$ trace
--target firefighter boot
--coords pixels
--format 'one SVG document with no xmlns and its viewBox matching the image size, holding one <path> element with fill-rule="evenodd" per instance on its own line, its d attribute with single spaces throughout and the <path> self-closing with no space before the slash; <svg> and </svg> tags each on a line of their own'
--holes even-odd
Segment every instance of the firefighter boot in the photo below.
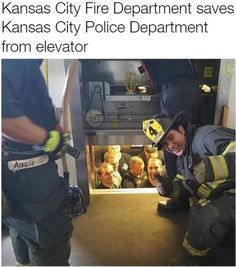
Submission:
<svg viewBox="0 0 236 267">
<path fill-rule="evenodd" d="M 191 256 L 184 248 L 181 253 L 168 265 L 171 266 L 199 266 L 203 265 L 205 257 L 201 256 Z"/>
<path fill-rule="evenodd" d="M 186 199 L 186 201 L 181 201 L 170 199 L 169 199 L 165 201 L 161 201 L 158 203 L 157 210 L 160 213 L 165 213 L 180 212 L 188 212 L 189 208 L 189 203 Z"/>
</svg>

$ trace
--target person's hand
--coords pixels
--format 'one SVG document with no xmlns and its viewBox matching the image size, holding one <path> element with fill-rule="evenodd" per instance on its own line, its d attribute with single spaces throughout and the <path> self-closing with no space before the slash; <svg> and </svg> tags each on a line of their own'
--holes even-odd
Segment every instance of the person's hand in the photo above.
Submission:
<svg viewBox="0 0 236 267">
<path fill-rule="evenodd" d="M 68 142 L 70 139 L 70 135 L 67 133 L 63 133 L 59 131 L 55 130 L 52 130 L 48 132 L 48 137 L 43 146 L 43 149 L 45 152 L 55 156 L 57 158 L 61 157 L 62 156 L 66 153 L 67 145 L 68 147 Z"/>
<path fill-rule="evenodd" d="M 172 194 L 173 190 L 173 182 L 169 177 L 165 176 L 161 176 L 157 175 L 156 178 L 158 182 L 157 187 L 158 192 L 161 196 L 168 197 Z"/>
<path fill-rule="evenodd" d="M 197 182 L 201 184 L 205 182 L 206 174 L 206 168 L 205 164 L 203 160 L 202 159 L 199 163 L 193 166 L 193 173 L 197 181 Z"/>
</svg>

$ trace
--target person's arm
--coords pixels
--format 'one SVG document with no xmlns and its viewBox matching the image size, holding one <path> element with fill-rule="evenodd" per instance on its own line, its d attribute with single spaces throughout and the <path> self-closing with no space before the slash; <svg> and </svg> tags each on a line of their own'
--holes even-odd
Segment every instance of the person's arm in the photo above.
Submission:
<svg viewBox="0 0 236 267">
<path fill-rule="evenodd" d="M 205 157 L 197 164 L 193 166 L 194 174 L 197 180 L 200 184 L 207 182 L 216 182 L 219 180 L 224 181 L 231 180 L 235 180 L 235 152 L 228 152 L 230 153 L 220 155 L 216 155 Z M 235 147 L 235 141 L 234 141 L 228 145 L 234 145 L 234 149 Z"/>
<path fill-rule="evenodd" d="M 10 139 L 14 140 L 18 142 L 27 144 L 32 145 L 39 145 L 44 144 L 47 138 L 48 138 L 48 134 L 46 130 L 43 128 L 38 126 L 31 121 L 25 116 L 20 116 L 22 117 L 8 118 L 3 118 L 2 121 L 2 131 L 4 135 Z"/>
<path fill-rule="evenodd" d="M 194 174 L 196 178 L 199 183 L 212 182 L 218 183 L 220 179 L 221 182 L 229 180 L 235 180 L 235 130 L 229 128 L 219 127 L 215 126 L 215 128 L 206 128 L 207 126 L 202 128 L 204 131 L 205 127 L 210 133 L 205 134 L 205 139 L 202 138 L 202 145 L 198 148 L 203 150 L 198 154 L 203 155 L 200 162 L 199 162 L 193 166 Z M 204 134 L 203 130 L 203 134 L 201 133 L 200 137 Z"/>
</svg>

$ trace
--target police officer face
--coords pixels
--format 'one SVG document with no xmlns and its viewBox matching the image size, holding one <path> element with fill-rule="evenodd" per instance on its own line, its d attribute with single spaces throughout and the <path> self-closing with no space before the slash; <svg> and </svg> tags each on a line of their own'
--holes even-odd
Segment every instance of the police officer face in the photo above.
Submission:
<svg viewBox="0 0 236 267">
<path fill-rule="evenodd" d="M 162 166 L 161 165 L 158 161 L 158 160 L 154 161 L 151 161 L 148 165 L 148 172 L 149 176 L 151 179 L 156 179 L 155 177 L 157 176 L 155 175 L 159 175 L 161 174 L 161 170 Z"/>
<path fill-rule="evenodd" d="M 172 153 L 178 156 L 181 156 L 185 152 L 186 146 L 185 129 L 181 126 L 179 126 L 178 129 L 173 129 L 169 131 L 169 132 L 161 143 L 164 149 L 170 153 Z"/>
<path fill-rule="evenodd" d="M 111 165 L 107 165 L 107 167 L 103 168 L 102 167 L 101 174 L 101 180 L 104 185 L 111 188 L 113 184 L 114 171 L 112 166 Z"/>
<path fill-rule="evenodd" d="M 143 170 L 143 166 L 144 167 L 142 162 L 136 162 L 134 163 L 130 166 L 131 172 L 134 176 L 137 176 L 141 174 Z"/>
</svg>

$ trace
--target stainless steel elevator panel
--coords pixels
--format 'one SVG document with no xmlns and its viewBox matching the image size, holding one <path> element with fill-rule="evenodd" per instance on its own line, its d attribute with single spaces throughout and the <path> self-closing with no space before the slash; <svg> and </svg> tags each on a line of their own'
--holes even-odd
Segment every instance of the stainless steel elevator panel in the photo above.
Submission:
<svg viewBox="0 0 236 267">
<path fill-rule="evenodd" d="M 115 61 L 109 60 L 81 60 L 81 80 L 83 84 L 81 95 L 83 99 L 83 120 L 85 130 L 119 130 L 123 129 L 127 130 L 142 129 L 142 121 L 160 112 L 160 98 L 155 89 L 151 87 L 150 81 L 146 75 L 138 73 L 138 68 L 141 64 L 141 61 L 137 60 L 120 60 Z M 133 73 L 137 79 L 135 86 L 135 92 L 131 93 L 127 92 L 127 85 L 126 81 L 127 73 Z M 141 87 L 145 87 L 146 93 L 138 89 Z"/>
<path fill-rule="evenodd" d="M 81 157 L 77 169 L 82 171 L 81 175 L 87 175 L 87 180 L 89 183 L 90 193 L 94 191 L 95 186 L 97 164 L 94 154 L 95 146 L 99 151 L 100 147 L 105 147 L 110 144 L 118 144 L 123 146 L 140 145 L 149 143 L 142 130 L 142 121 L 160 112 L 160 99 L 158 95 L 145 74 L 139 74 L 138 69 L 142 62 L 138 60 L 80 60 L 79 73 L 79 85 L 77 93 L 73 95 L 71 112 L 72 112 L 73 123 L 74 141 L 82 149 Z M 127 79 L 127 73 L 131 73 L 137 80 L 135 86 L 135 92 L 129 94 L 124 80 Z M 141 86 L 146 88 L 146 93 L 138 89 Z M 87 200 L 89 204 L 89 195 Z"/>
</svg>

